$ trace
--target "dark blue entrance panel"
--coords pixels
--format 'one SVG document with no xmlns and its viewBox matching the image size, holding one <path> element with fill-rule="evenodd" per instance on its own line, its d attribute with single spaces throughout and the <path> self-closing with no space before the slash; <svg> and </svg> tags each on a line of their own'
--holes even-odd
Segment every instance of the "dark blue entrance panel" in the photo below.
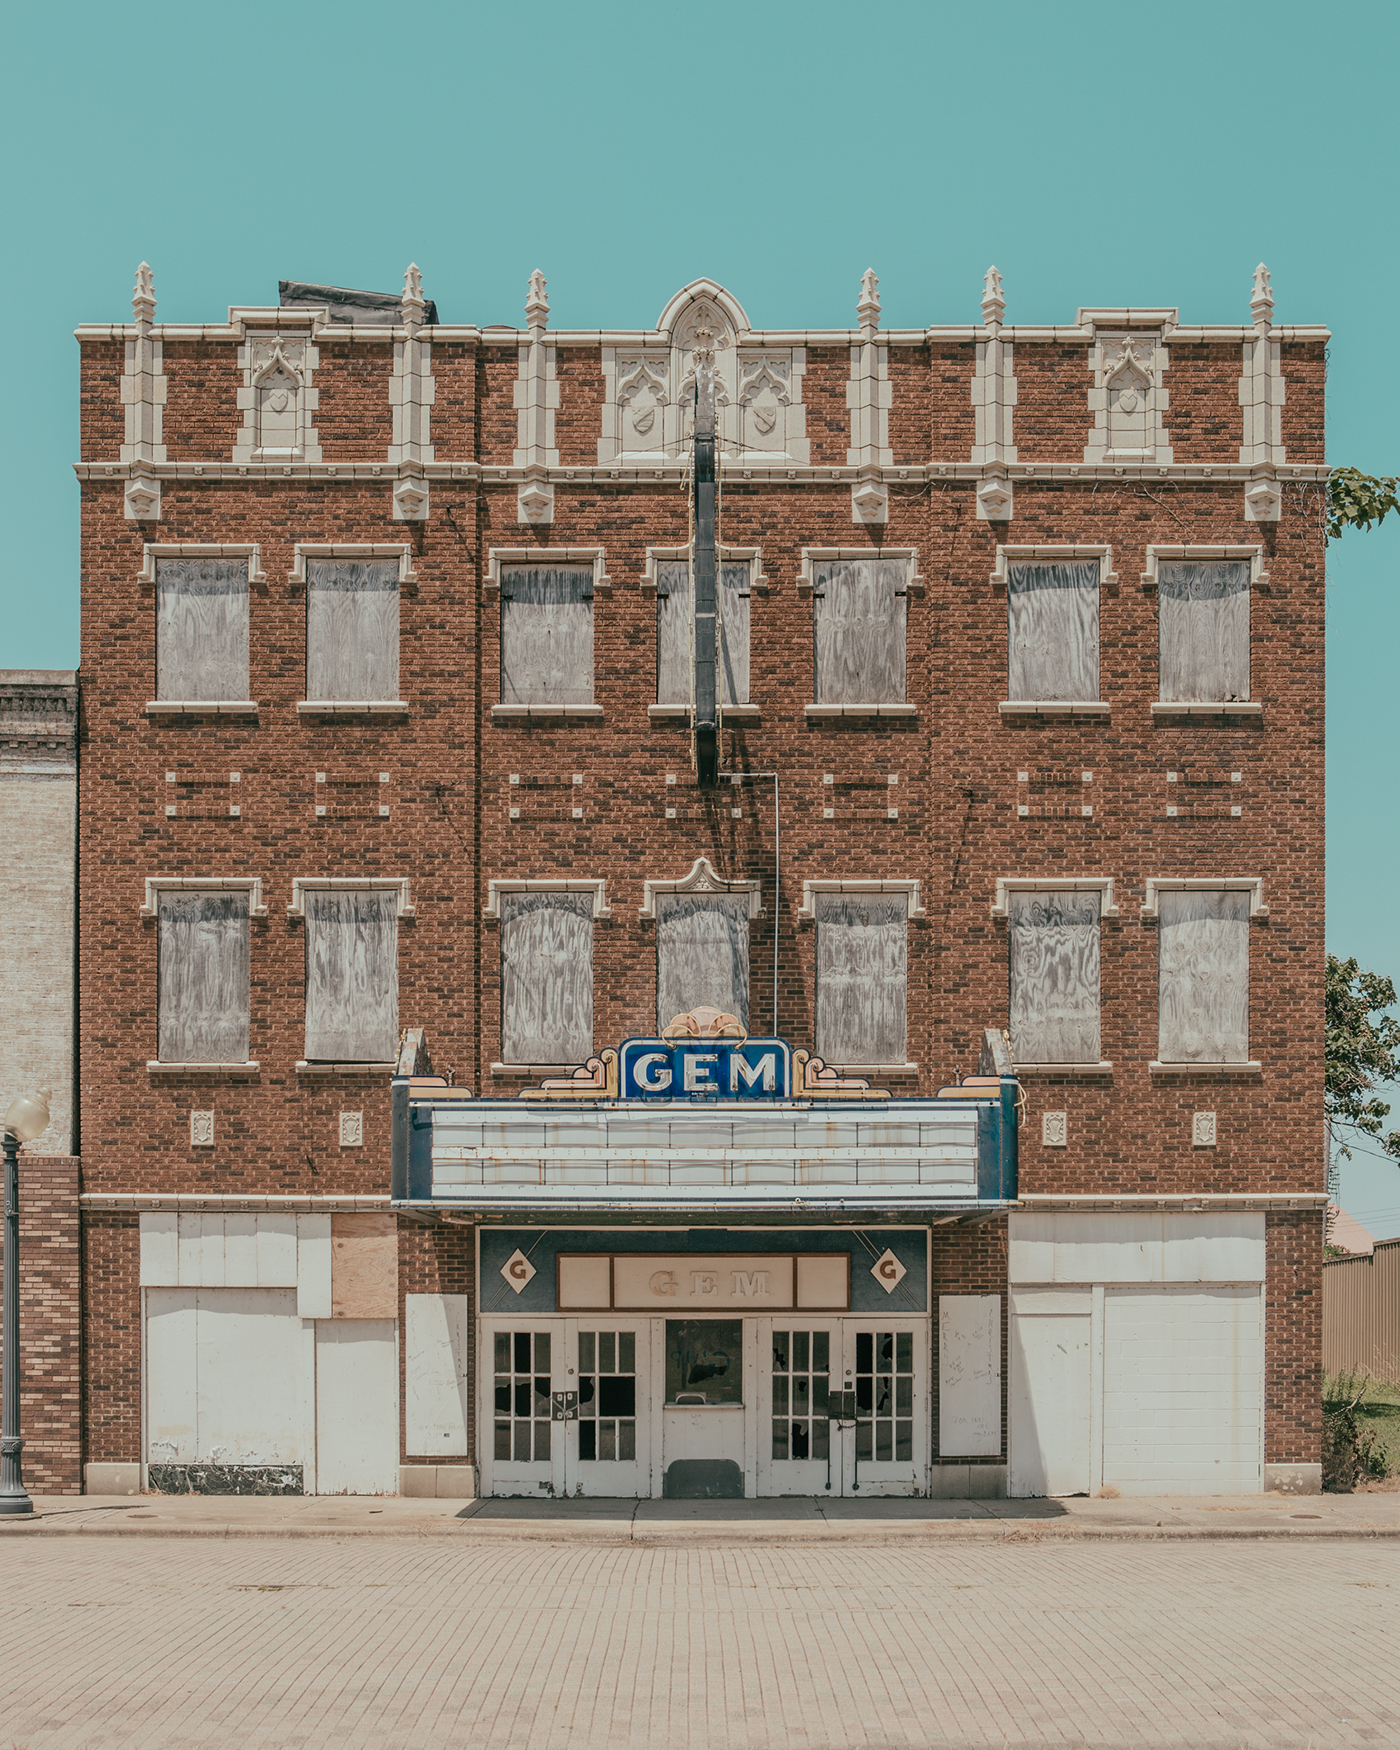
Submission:
<svg viewBox="0 0 1400 1750">
<path fill-rule="evenodd" d="M 628 1039 L 620 1048 L 620 1096 L 627 1100 L 786 1100 L 791 1098 L 791 1051 L 786 1041 L 775 1038 L 742 1041 L 721 1039 L 698 1040 Z"/>
</svg>

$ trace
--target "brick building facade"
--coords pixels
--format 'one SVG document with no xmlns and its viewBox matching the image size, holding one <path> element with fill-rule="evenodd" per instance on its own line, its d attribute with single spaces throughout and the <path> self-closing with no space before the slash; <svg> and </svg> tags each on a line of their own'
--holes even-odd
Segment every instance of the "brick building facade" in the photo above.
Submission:
<svg viewBox="0 0 1400 1750">
<path fill-rule="evenodd" d="M 994 269 L 975 325 L 887 331 L 869 273 L 849 332 L 755 331 L 735 298 L 706 280 L 683 289 L 648 332 L 552 330 L 543 279 L 531 278 L 524 330 L 442 324 L 410 271 L 401 302 L 302 287 L 214 326 L 159 326 L 143 267 L 129 325 L 81 328 L 84 745 L 80 787 L 84 1437 L 89 1486 L 649 1492 L 846 1488 L 860 1470 L 890 1493 L 1317 1487 L 1322 1189 L 1324 329 L 1279 327 L 1261 268 L 1247 326 L 1190 327 L 1172 309 L 1082 310 L 1068 327 L 1009 326 Z M 518 1093 L 705 1004 L 890 1093 L 889 1118 L 910 1125 L 1008 1036 L 1019 1094 L 1016 1194 L 917 1191 L 862 1130 L 823 1194 L 799 1162 L 783 1199 L 678 1192 L 673 1150 L 638 1159 L 672 1188 L 654 1204 L 607 1190 L 609 1166 L 534 1167 L 538 1209 L 479 1138 L 466 1184 L 433 1153 L 428 1180 L 391 1188 L 393 1070 L 415 1071 L 424 1112 L 523 1114 Z M 598 1257 L 715 1259 L 847 1258 L 845 1300 L 775 1300 L 771 1317 L 706 1327 L 743 1393 L 690 1408 L 750 1407 L 740 1445 L 680 1433 L 674 1324 L 615 1299 L 569 1307 L 565 1262 L 511 1281 L 510 1258 Z M 724 685 L 718 786 L 701 787 L 691 761 L 693 406 L 702 369 L 715 383 Z M 883 1433 L 868 1401 L 826 1432 L 763 1433 L 797 1376 L 795 1321 L 806 1305 L 804 1402 L 870 1370 L 883 1342 L 913 1408 Z M 605 1335 L 639 1358 L 609 1426 L 522 1436 L 514 1389 L 566 1394 Z M 772 1113 L 736 1117 L 731 1153 L 744 1157 Z M 897 1302 L 867 1262 L 898 1259 Z"/>
</svg>

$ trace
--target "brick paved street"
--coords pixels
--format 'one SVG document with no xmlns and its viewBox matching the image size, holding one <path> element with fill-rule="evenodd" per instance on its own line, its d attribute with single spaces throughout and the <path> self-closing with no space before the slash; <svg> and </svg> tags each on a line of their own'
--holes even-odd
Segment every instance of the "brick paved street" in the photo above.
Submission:
<svg viewBox="0 0 1400 1750">
<path fill-rule="evenodd" d="M 958 1746 L 1314 1747 L 1393 1744 L 1400 1735 L 1400 1550 L 1391 1542 L 1142 1543 L 910 1547 L 891 1542 L 818 1546 L 641 1547 L 473 1539 L 31 1538 L 1 1544 L 9 1622 L 0 1693 L 0 1745 L 22 1749 L 205 1746 L 472 1746 L 628 1750 L 764 1750 Z"/>
</svg>

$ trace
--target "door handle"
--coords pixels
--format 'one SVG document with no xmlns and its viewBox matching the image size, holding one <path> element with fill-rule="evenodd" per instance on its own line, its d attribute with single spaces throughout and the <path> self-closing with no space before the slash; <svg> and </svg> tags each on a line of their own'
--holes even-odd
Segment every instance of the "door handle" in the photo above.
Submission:
<svg viewBox="0 0 1400 1750">
<path fill-rule="evenodd" d="M 578 1420 L 578 1391 L 557 1391 L 552 1393 L 552 1420 L 560 1423 Z"/>
</svg>

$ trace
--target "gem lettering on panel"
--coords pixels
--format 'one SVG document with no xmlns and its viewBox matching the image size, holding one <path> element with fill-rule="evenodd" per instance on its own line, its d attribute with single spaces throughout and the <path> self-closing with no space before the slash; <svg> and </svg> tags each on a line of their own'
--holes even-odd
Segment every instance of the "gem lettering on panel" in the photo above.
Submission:
<svg viewBox="0 0 1400 1750">
<path fill-rule="evenodd" d="M 705 1297 L 717 1295 L 718 1290 L 717 1272 L 703 1271 L 692 1272 L 691 1279 L 691 1294 L 696 1297 Z"/>
<path fill-rule="evenodd" d="M 752 1298 L 769 1296 L 769 1280 L 768 1273 L 764 1271 L 747 1272 L 733 1271 L 733 1292 L 735 1296 Z"/>
<path fill-rule="evenodd" d="M 675 1296 L 678 1292 L 678 1279 L 673 1271 L 655 1271 L 650 1278 L 650 1286 L 652 1293 L 661 1296 Z"/>
<path fill-rule="evenodd" d="M 662 1092 L 671 1087 L 674 1075 L 667 1061 L 667 1054 L 659 1051 L 644 1055 L 635 1061 L 635 1074 L 639 1086 L 650 1092 Z"/>
<path fill-rule="evenodd" d="M 730 1064 L 729 1089 L 730 1093 L 739 1093 L 741 1080 L 745 1088 L 752 1089 L 757 1085 L 764 1093 L 774 1093 L 777 1083 L 776 1052 L 767 1051 L 753 1063 L 748 1062 L 739 1052 L 730 1053 Z"/>
<path fill-rule="evenodd" d="M 684 1059 L 683 1086 L 687 1093 L 713 1088 L 718 1086 L 711 1066 L 718 1064 L 718 1055 L 714 1053 L 687 1054 Z"/>
</svg>

